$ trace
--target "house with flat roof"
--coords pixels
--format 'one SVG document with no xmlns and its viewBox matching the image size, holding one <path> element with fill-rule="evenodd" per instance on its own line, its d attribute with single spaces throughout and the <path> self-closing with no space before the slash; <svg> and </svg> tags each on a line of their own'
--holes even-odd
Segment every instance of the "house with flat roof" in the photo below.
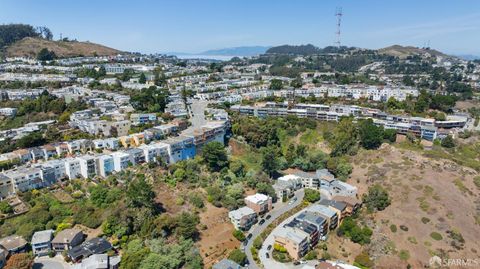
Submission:
<svg viewBox="0 0 480 269">
<path fill-rule="evenodd" d="M 48 255 L 51 249 L 51 242 L 53 238 L 54 232 L 53 230 L 46 230 L 42 231 L 38 231 L 34 233 L 32 237 L 31 244 L 32 250 L 34 255 L 39 256 Z"/>
<path fill-rule="evenodd" d="M 319 201 L 319 204 L 326 206 L 333 210 L 337 212 L 337 214 L 339 217 L 339 221 L 340 223 L 343 219 L 343 218 L 347 216 L 347 205 L 344 203 L 339 201 L 326 199 L 323 199 Z"/>
<path fill-rule="evenodd" d="M 96 158 L 96 164 L 98 175 L 100 175 L 102 177 L 106 177 L 111 174 L 114 170 L 114 161 L 112 156 L 110 155 L 101 155 Z"/>
<path fill-rule="evenodd" d="M 347 216 L 349 216 L 355 213 L 361 207 L 362 203 L 362 201 L 356 198 L 348 196 L 335 196 L 334 195 L 333 200 L 345 203 L 346 205 L 346 210 Z"/>
<path fill-rule="evenodd" d="M 54 238 L 51 243 L 52 247 L 52 249 L 58 253 L 59 252 L 63 252 L 64 250 L 68 250 L 78 245 L 83 241 L 84 237 L 84 235 L 82 231 L 78 229 L 66 229 L 57 233 L 57 234 Z"/>
<path fill-rule="evenodd" d="M 0 246 L 1 246 L 8 251 L 9 255 L 17 254 L 18 253 L 22 253 L 26 251 L 26 247 L 28 243 L 23 237 L 16 235 L 12 235 L 0 239 Z"/>
<path fill-rule="evenodd" d="M 257 220 L 257 216 L 256 212 L 252 209 L 248 207 L 245 206 L 231 211 L 228 214 L 228 215 L 232 223 L 237 230 L 248 230 Z"/>
<path fill-rule="evenodd" d="M 250 195 L 246 197 L 244 199 L 246 206 L 252 209 L 258 214 L 263 214 L 271 210 L 272 208 L 272 198 L 266 195 L 259 193 L 255 193 L 257 194 Z"/>
<path fill-rule="evenodd" d="M 293 227 L 279 227 L 274 231 L 273 235 L 274 239 L 274 243 L 286 249 L 288 253 L 294 260 L 298 260 L 306 254 L 309 248 L 308 238 L 309 240 L 309 234 L 299 229 L 291 228 Z"/>
<path fill-rule="evenodd" d="M 295 219 L 302 221 L 307 222 L 316 226 L 318 230 L 319 234 L 320 239 L 321 238 L 327 235 L 328 231 L 328 222 L 326 218 L 320 214 L 309 211 L 303 211 L 298 215 L 297 215 Z"/>
<path fill-rule="evenodd" d="M 74 264 L 72 268 L 73 269 L 118 269 L 120 265 L 121 258 L 118 256 L 109 256 L 106 254 L 93 254 L 87 258 L 83 259 L 81 263 Z"/>
<path fill-rule="evenodd" d="M 223 259 L 217 263 L 214 265 L 213 265 L 212 269 L 240 269 L 243 267 L 233 261 L 228 259 Z"/>
<path fill-rule="evenodd" d="M 131 162 L 130 161 L 130 155 L 122 151 L 118 151 L 111 154 L 112 158 L 113 156 L 114 170 L 117 172 L 119 172 L 127 168 Z"/>
<path fill-rule="evenodd" d="M 339 221 L 339 216 L 336 211 L 333 210 L 326 206 L 318 204 L 314 204 L 309 207 L 309 211 L 311 211 L 320 214 L 321 216 L 326 218 L 329 224 L 329 229 L 330 231 L 335 229 L 338 225 Z"/>
</svg>

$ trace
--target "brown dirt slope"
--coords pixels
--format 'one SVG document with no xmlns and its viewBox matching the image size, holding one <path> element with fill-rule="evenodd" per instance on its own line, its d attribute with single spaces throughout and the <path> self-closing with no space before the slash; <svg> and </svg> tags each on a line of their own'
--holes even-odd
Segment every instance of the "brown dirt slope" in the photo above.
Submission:
<svg viewBox="0 0 480 269">
<path fill-rule="evenodd" d="M 428 53 L 433 56 L 440 56 L 449 57 L 443 53 L 436 50 L 430 49 L 424 49 L 416 47 L 410 46 L 391 45 L 393 46 L 386 47 L 378 50 L 380 54 L 381 53 L 402 58 L 406 58 L 407 56 L 420 55 L 427 53 Z"/>
<path fill-rule="evenodd" d="M 353 158 L 354 168 L 349 182 L 358 186 L 360 194 L 365 193 L 369 185 L 380 184 L 388 190 L 392 201 L 391 205 L 384 210 L 368 216 L 366 221 L 373 231 L 372 243 L 364 247 L 375 261 L 376 268 L 405 268 L 409 264 L 415 268 L 422 268 L 427 265 L 430 258 L 434 255 L 454 259 L 474 259 L 479 257 L 480 245 L 478 238 L 480 231 L 480 191 L 473 182 L 478 173 L 474 170 L 454 163 L 444 159 L 433 159 L 425 157 L 419 152 L 383 145 L 381 149 L 376 151 L 362 151 Z M 346 249 L 347 252 L 354 252 L 358 249 Z"/>
<path fill-rule="evenodd" d="M 87 56 L 91 56 L 95 55 L 102 56 L 111 56 L 120 53 L 121 51 L 101 45 L 89 42 L 67 41 L 51 41 L 43 39 L 27 37 L 13 44 L 6 49 L 6 57 L 35 57 L 41 49 L 46 48 L 51 51 L 54 51 L 57 56 L 60 57 Z"/>
</svg>

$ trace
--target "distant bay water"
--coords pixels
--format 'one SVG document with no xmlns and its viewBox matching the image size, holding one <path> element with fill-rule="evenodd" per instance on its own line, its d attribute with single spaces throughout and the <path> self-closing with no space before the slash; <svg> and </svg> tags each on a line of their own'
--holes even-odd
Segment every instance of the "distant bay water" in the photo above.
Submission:
<svg viewBox="0 0 480 269">
<path fill-rule="evenodd" d="M 180 59 L 203 59 L 214 60 L 227 61 L 233 58 L 234 57 L 242 57 L 240 56 L 214 55 L 188 54 L 177 54 L 176 57 Z"/>
</svg>

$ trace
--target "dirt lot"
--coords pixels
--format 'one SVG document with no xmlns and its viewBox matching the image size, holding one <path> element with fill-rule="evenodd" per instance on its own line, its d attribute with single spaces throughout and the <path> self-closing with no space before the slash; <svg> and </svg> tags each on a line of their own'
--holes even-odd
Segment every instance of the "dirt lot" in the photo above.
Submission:
<svg viewBox="0 0 480 269">
<path fill-rule="evenodd" d="M 235 230 L 228 217 L 228 210 L 224 208 L 218 208 L 206 202 L 206 209 L 204 212 L 200 213 L 201 225 L 206 225 L 200 231 L 200 240 L 198 244 L 202 256 L 204 260 L 204 268 L 209 268 L 216 262 L 228 256 L 230 251 L 240 246 L 240 242 L 233 237 L 232 232 Z"/>
<path fill-rule="evenodd" d="M 428 264 L 430 257 L 437 255 L 450 258 L 467 258 L 474 259 L 479 257 L 480 245 L 479 237 L 480 231 L 480 206 L 479 191 L 473 183 L 473 179 L 477 174 L 474 170 L 460 166 L 447 160 L 434 160 L 424 157 L 418 152 L 396 148 L 388 145 L 383 145 L 381 149 L 376 151 L 363 151 L 353 158 L 353 173 L 348 182 L 359 187 L 360 195 L 366 192 L 368 186 L 378 183 L 384 186 L 389 192 L 392 202 L 388 208 L 369 217 L 366 222 L 373 230 L 372 243 L 365 247 L 369 252 L 370 256 L 375 259 L 376 268 L 406 268 L 408 263 L 414 268 L 421 268 Z M 344 243 L 345 252 L 353 254 L 358 251 L 358 245 L 352 247 Z"/>
</svg>

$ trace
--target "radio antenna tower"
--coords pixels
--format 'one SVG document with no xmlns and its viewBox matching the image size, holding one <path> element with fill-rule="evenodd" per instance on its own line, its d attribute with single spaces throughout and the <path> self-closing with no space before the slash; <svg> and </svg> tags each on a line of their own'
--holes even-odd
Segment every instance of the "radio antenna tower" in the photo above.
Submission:
<svg viewBox="0 0 480 269">
<path fill-rule="evenodd" d="M 342 7 L 337 7 L 336 10 L 335 15 L 337 19 L 336 28 L 337 26 L 336 35 L 336 39 L 335 44 L 338 48 L 339 47 L 341 46 L 341 19 L 343 15 L 342 11 Z"/>
</svg>

